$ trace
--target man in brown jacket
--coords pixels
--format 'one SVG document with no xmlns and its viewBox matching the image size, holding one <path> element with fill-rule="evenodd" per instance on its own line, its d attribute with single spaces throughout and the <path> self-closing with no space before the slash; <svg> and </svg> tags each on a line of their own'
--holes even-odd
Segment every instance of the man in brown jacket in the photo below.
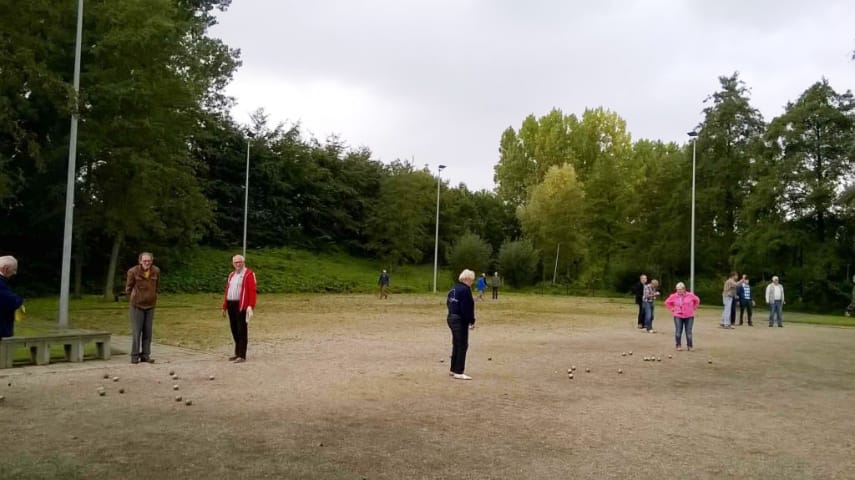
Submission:
<svg viewBox="0 0 855 480">
<path fill-rule="evenodd" d="M 125 292 L 129 299 L 129 312 L 132 338 L 131 355 L 131 363 L 137 364 L 141 361 L 147 363 L 154 363 L 154 359 L 150 356 L 154 311 L 156 303 L 160 272 L 159 268 L 153 265 L 153 255 L 148 252 L 143 252 L 138 256 L 139 264 L 128 270 Z"/>
</svg>

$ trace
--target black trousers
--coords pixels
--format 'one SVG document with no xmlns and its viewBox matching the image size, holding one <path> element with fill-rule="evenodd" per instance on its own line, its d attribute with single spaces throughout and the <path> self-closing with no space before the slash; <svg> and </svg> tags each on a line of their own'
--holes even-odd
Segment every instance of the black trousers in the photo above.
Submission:
<svg viewBox="0 0 855 480">
<path fill-rule="evenodd" d="M 248 339 L 248 327 L 246 321 L 246 311 L 239 310 L 239 301 L 227 301 L 227 309 L 231 331 L 235 344 L 234 355 L 241 358 L 246 358 Z"/>
<path fill-rule="evenodd" d="M 469 323 L 456 315 L 449 315 L 447 321 L 452 334 L 452 344 L 451 363 L 450 372 L 457 374 L 464 374 L 466 355 L 468 349 Z"/>
<path fill-rule="evenodd" d="M 492 287 L 492 299 L 498 299 L 498 297 L 499 287 Z"/>
<path fill-rule="evenodd" d="M 638 306 L 638 315 L 637 319 L 638 323 L 637 324 L 639 328 L 643 328 L 644 326 L 644 317 L 643 304 L 642 302 L 637 300 L 636 302 Z"/>
<path fill-rule="evenodd" d="M 752 326 L 752 321 L 753 307 L 750 300 L 746 301 L 740 301 L 740 314 L 739 318 L 740 318 L 739 324 L 742 325 L 743 323 L 743 316 L 746 310 L 748 314 L 748 324 Z"/>
</svg>

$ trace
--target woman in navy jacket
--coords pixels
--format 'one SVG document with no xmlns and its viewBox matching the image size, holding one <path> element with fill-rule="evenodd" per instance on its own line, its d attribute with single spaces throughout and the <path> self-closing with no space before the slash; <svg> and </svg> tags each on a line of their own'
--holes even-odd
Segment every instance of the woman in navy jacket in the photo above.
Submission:
<svg viewBox="0 0 855 480">
<path fill-rule="evenodd" d="M 470 376 L 464 374 L 466 354 L 468 347 L 469 330 L 474 328 L 475 323 L 474 300 L 472 296 L 471 288 L 476 274 L 471 270 L 465 269 L 459 276 L 459 282 L 449 291 L 447 301 L 448 313 L 447 322 L 452 334 L 452 349 L 450 375 L 456 379 L 465 380 L 472 380 Z"/>
</svg>

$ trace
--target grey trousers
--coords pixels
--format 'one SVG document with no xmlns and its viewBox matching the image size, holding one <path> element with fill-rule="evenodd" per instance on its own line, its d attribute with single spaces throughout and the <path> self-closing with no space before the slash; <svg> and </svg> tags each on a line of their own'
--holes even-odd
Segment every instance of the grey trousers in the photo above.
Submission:
<svg viewBox="0 0 855 480">
<path fill-rule="evenodd" d="M 155 308 L 143 309 L 131 306 L 129 312 L 131 327 L 132 342 L 131 349 L 131 359 L 146 359 L 150 358 L 150 351 L 152 336 L 152 332 L 154 313 Z"/>
</svg>

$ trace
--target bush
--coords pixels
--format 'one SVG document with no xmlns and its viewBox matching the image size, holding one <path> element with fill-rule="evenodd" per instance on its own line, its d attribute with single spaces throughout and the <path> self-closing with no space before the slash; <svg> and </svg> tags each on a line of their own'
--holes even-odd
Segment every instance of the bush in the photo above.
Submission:
<svg viewBox="0 0 855 480">
<path fill-rule="evenodd" d="M 537 270 L 538 260 L 538 253 L 529 240 L 521 240 L 504 243 L 500 249 L 499 256 L 500 273 L 504 276 L 505 281 L 514 287 L 528 286 L 532 284 Z"/>
<path fill-rule="evenodd" d="M 448 265 L 451 270 L 452 280 L 456 281 L 460 272 L 464 269 L 472 269 L 477 275 L 481 272 L 487 271 L 492 253 L 492 247 L 485 241 L 475 234 L 467 233 L 458 239 L 451 248 L 447 256 Z"/>
</svg>

